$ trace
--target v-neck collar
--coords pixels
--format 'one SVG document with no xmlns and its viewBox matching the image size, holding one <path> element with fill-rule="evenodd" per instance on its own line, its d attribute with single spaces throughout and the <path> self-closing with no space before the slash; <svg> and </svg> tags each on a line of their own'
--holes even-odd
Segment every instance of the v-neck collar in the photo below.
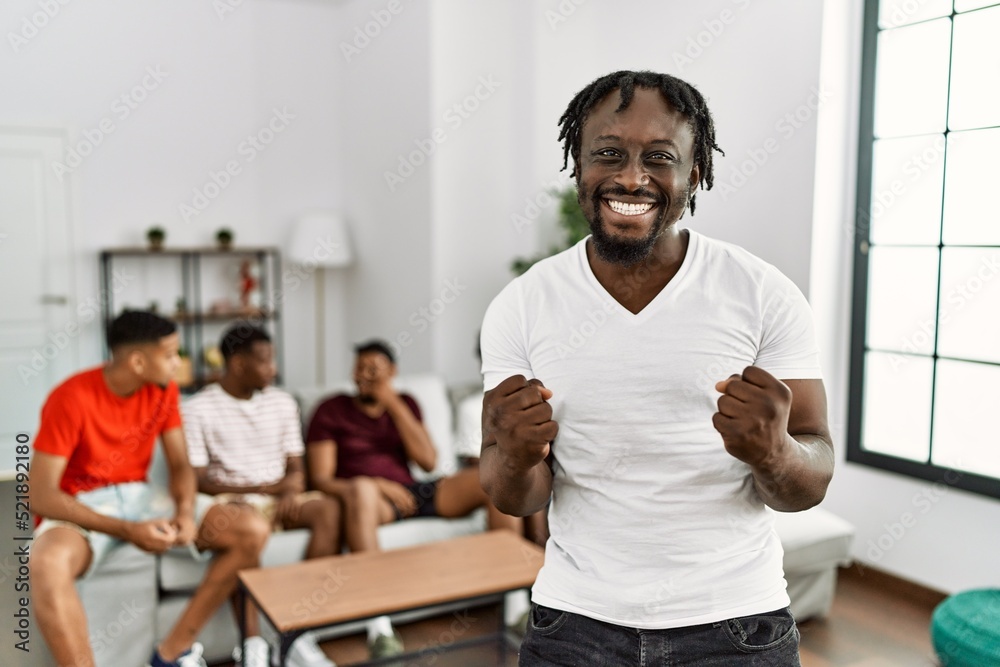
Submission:
<svg viewBox="0 0 1000 667">
<path fill-rule="evenodd" d="M 623 316 L 625 320 L 634 324 L 638 324 L 649 318 L 651 314 L 663 307 L 663 304 L 673 299 L 680 289 L 693 261 L 693 257 L 700 241 L 696 232 L 688 229 L 689 239 L 684 258 L 677 272 L 652 300 L 637 313 L 633 313 L 614 298 L 599 281 L 594 273 L 587 256 L 586 244 L 590 237 L 589 236 L 577 244 L 578 258 L 582 265 L 581 267 L 590 285 L 597 293 L 602 301 L 610 302 L 612 310 Z"/>
</svg>

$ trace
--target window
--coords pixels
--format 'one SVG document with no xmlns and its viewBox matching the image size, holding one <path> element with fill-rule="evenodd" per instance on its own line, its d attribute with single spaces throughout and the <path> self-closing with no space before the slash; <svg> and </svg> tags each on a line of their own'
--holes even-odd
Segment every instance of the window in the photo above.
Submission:
<svg viewBox="0 0 1000 667">
<path fill-rule="evenodd" d="M 854 281 L 848 460 L 927 480 L 943 480 L 956 487 L 1000 498 L 1000 0 L 868 0 L 865 11 Z"/>
</svg>

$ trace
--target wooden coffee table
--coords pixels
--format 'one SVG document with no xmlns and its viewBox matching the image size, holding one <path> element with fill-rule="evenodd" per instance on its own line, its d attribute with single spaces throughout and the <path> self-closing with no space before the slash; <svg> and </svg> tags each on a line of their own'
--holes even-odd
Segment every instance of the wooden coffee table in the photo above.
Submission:
<svg viewBox="0 0 1000 667">
<path fill-rule="evenodd" d="M 510 531 L 499 530 L 407 548 L 320 558 L 283 566 L 245 570 L 239 573 L 238 609 L 244 611 L 246 599 L 251 599 L 280 636 L 279 664 L 284 665 L 289 648 L 295 639 L 305 632 L 348 622 L 365 620 L 385 615 L 492 596 L 503 606 L 503 593 L 531 587 L 543 562 L 543 549 Z M 506 651 L 507 639 L 502 608 L 499 627 L 494 635 L 455 641 L 447 650 L 495 640 L 502 655 Z M 429 652 L 441 652 L 439 647 L 405 654 L 412 657 Z M 245 619 L 241 612 L 239 620 L 241 640 L 245 638 Z M 372 665 L 401 659 L 397 657 L 366 663 Z"/>
</svg>

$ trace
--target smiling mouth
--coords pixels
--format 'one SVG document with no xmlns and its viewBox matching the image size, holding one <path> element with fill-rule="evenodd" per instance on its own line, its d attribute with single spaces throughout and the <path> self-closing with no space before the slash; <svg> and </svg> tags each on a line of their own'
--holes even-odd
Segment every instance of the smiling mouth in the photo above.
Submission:
<svg viewBox="0 0 1000 667">
<path fill-rule="evenodd" d="M 627 203 L 608 198 L 604 198 L 604 202 L 617 214 L 625 216 L 636 216 L 644 214 L 650 211 L 656 205 L 653 203 Z"/>
</svg>

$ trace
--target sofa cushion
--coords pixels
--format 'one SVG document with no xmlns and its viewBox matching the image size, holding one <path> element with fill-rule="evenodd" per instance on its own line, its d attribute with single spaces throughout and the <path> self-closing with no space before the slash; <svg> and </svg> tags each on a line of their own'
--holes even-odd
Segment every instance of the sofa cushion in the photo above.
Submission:
<svg viewBox="0 0 1000 667">
<path fill-rule="evenodd" d="M 775 528 L 784 549 L 784 569 L 786 573 L 798 573 L 815 572 L 841 565 L 847 565 L 851 562 L 850 547 L 856 530 L 851 524 L 820 507 L 814 507 L 805 511 L 791 513 L 775 512 Z"/>
</svg>

